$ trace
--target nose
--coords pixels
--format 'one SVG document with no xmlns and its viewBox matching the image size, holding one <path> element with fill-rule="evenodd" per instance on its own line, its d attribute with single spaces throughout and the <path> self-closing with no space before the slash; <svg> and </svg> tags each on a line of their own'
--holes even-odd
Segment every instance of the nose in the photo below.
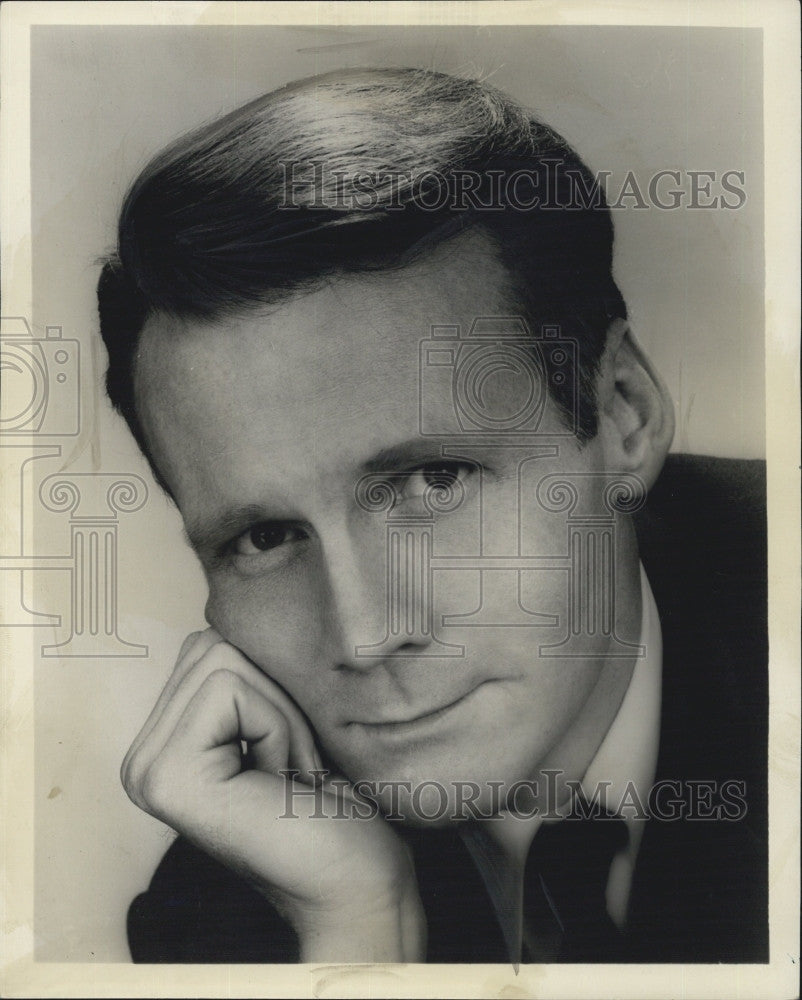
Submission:
<svg viewBox="0 0 802 1000">
<path fill-rule="evenodd" d="M 326 612 L 330 651 L 336 667 L 364 671 L 370 670 L 393 656 L 418 656 L 431 642 L 431 585 L 425 550 L 416 543 L 413 534 L 400 535 L 374 523 L 357 531 L 341 529 L 321 538 L 323 552 Z"/>
</svg>

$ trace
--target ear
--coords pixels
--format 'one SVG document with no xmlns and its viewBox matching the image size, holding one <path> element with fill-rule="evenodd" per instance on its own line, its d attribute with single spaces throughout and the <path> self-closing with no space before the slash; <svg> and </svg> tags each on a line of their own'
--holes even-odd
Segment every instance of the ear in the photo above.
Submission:
<svg viewBox="0 0 802 1000">
<path fill-rule="evenodd" d="M 636 473 L 650 489 L 660 472 L 674 434 L 674 406 L 665 384 L 635 340 L 627 322 L 616 318 L 608 331 L 606 348 L 601 360 L 597 389 L 599 417 L 599 436 L 603 447 L 606 467 L 611 471 Z"/>
</svg>

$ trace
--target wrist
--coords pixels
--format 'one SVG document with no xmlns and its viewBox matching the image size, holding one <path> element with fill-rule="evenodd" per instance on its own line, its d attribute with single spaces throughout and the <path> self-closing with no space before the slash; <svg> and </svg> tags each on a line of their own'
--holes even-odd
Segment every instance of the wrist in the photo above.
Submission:
<svg viewBox="0 0 802 1000">
<path fill-rule="evenodd" d="M 306 963 L 315 962 L 360 963 L 388 962 L 418 963 L 426 961 L 426 922 L 416 885 L 404 889 L 397 898 L 372 905 L 368 904 L 359 909 L 319 911 L 306 917 L 297 929 L 300 946 L 300 961 Z"/>
</svg>

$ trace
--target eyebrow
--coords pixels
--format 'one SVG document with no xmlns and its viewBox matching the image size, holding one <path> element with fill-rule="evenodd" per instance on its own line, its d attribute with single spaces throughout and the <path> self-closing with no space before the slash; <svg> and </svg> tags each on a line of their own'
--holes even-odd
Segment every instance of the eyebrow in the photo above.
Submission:
<svg viewBox="0 0 802 1000">
<path fill-rule="evenodd" d="M 298 519 L 279 516 L 264 503 L 246 503 L 234 506 L 216 515 L 196 521 L 184 521 L 184 536 L 191 547 L 199 554 L 217 552 L 224 545 L 250 527 L 260 522 L 278 522 Z M 395 472 L 424 462 L 451 457 L 444 454 L 444 447 L 453 443 L 450 438 L 413 438 L 379 450 L 370 458 L 359 464 L 357 477 L 369 473 Z"/>
<path fill-rule="evenodd" d="M 195 522 L 184 522 L 184 536 L 193 549 L 199 553 L 206 553 L 217 550 L 228 541 L 242 533 L 247 527 L 262 521 L 279 520 L 262 504 L 249 503 L 233 507 L 207 520 Z"/>
<path fill-rule="evenodd" d="M 422 438 L 416 437 L 380 450 L 360 466 L 364 473 L 390 472 L 422 462 L 450 458 L 445 453 L 445 447 L 454 444 L 451 438 Z"/>
</svg>

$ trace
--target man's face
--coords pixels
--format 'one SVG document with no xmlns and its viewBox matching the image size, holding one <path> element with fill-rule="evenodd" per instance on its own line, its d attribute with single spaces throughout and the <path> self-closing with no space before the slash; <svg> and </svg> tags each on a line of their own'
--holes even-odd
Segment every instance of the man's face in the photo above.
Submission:
<svg viewBox="0 0 802 1000">
<path fill-rule="evenodd" d="M 567 552 L 566 514 L 545 509 L 534 494 L 541 479 L 552 472 L 597 473 L 603 470 L 603 451 L 596 441 L 579 447 L 548 398 L 537 433 L 525 440 L 453 433 L 454 396 L 442 378 L 419 405 L 421 343 L 435 324 L 459 325 L 464 335 L 478 316 L 505 315 L 504 272 L 473 238 L 402 271 L 341 279 L 268 310 L 208 326 L 153 318 L 144 329 L 136 376 L 140 412 L 156 463 L 170 486 L 209 581 L 208 620 L 222 635 L 283 687 L 305 712 L 324 752 L 349 779 L 457 782 L 511 783 L 553 763 L 581 776 L 617 708 L 632 666 L 601 659 L 607 641 L 599 630 L 581 659 L 540 655 L 539 647 L 561 641 L 568 611 L 568 565 L 518 573 L 464 568 L 459 556 L 560 556 Z M 483 406 L 510 413 L 526 388 L 518 374 L 493 369 L 481 386 Z M 620 568 L 619 629 L 637 641 L 638 605 L 632 565 Z M 393 509 L 372 509 L 357 485 L 368 472 L 394 485 Z M 422 497 L 428 485 L 445 482 L 465 495 L 455 510 L 431 513 Z M 430 543 L 434 564 L 428 593 L 423 550 Z M 421 409 L 428 426 L 447 429 L 441 437 L 421 435 Z M 463 618 L 443 625 L 443 615 Z"/>
</svg>

